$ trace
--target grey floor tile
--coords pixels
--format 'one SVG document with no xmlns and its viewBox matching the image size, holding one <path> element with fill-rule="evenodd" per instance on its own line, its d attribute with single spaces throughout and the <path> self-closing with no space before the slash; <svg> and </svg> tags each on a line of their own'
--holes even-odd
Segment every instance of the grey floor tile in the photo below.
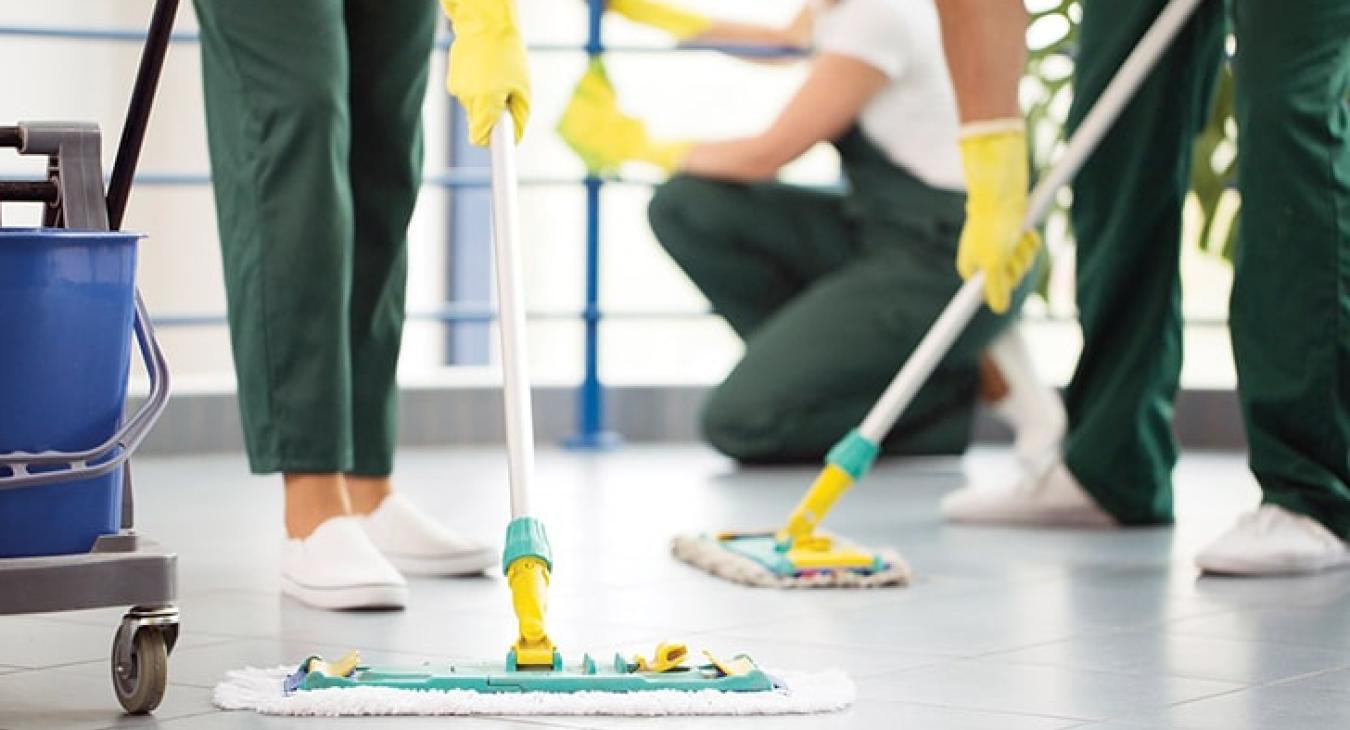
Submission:
<svg viewBox="0 0 1350 730">
<path fill-rule="evenodd" d="M 961 660 L 891 673 L 859 681 L 860 695 L 867 698 L 1004 712 L 1045 715 L 1078 719 L 1082 721 L 1120 718 L 1143 708 L 1161 708 L 1177 703 L 1230 691 L 1241 686 L 1231 683 L 1152 675 L 1136 675 L 1096 672 L 1070 668 Z"/>
<path fill-rule="evenodd" d="M 1338 693 L 1350 695 L 1350 665 L 1345 668 L 1313 674 L 1298 678 L 1291 682 L 1303 688 L 1313 690 Z"/>
<path fill-rule="evenodd" d="M 605 730 L 630 727 L 655 728 L 662 730 L 742 730 L 749 727 L 768 727 L 790 730 L 877 730 L 883 728 L 911 728 L 915 730 L 1058 730 L 1081 724 L 1077 721 L 1063 718 L 987 712 L 904 703 L 862 700 L 842 712 L 800 716 L 790 716 L 726 718 L 679 717 L 643 719 L 639 718 L 586 718 L 572 727 Z"/>
<path fill-rule="evenodd" d="M 1155 630 L 1129 630 L 1111 634 L 1071 639 L 1020 650 L 992 655 L 995 660 L 1017 663 L 1040 664 L 1100 671 L 1208 679 L 1253 685 L 1266 683 L 1350 664 L 1350 655 L 1344 651 L 1283 644 L 1182 635 Z"/>
<path fill-rule="evenodd" d="M 199 688 L 170 685 L 159 709 L 151 717 L 128 717 L 123 714 L 114 694 L 109 676 L 92 676 L 64 669 L 45 669 L 28 671 L 0 676 L 0 726 L 8 730 L 89 730 L 108 727 L 127 728 L 153 728 L 168 720 L 212 711 L 208 691 Z"/>
<path fill-rule="evenodd" d="M 1320 607 L 1254 608 L 1180 620 L 1169 624 L 1168 630 L 1178 634 L 1260 642 L 1296 644 L 1309 647 L 1350 649 L 1350 601 L 1343 601 L 1334 606 Z"/>
<path fill-rule="evenodd" d="M 1159 730 L 1166 729 L 1167 725 L 1159 725 L 1157 723 L 1115 721 L 1112 718 L 1111 721 L 1097 722 L 1090 722 L 1073 726 L 1071 730 Z"/>
<path fill-rule="evenodd" d="M 1187 730 L 1238 730 L 1280 728 L 1307 730 L 1338 730 L 1350 726 L 1350 692 L 1329 689 L 1317 676 L 1306 680 L 1294 680 L 1240 691 L 1177 705 L 1144 718 Z"/>
<path fill-rule="evenodd" d="M 1162 600 L 1155 605 L 1124 592 L 1059 580 L 1040 579 L 1012 585 L 994 585 L 970 591 L 931 596 L 917 594 L 911 599 L 762 623 L 737 631 L 748 636 L 771 638 L 779 636 L 810 637 L 812 641 L 862 648 L 880 647 L 925 653 L 971 656 L 1085 635 L 1098 634 L 1141 623 L 1157 622 L 1167 613 Z"/>
<path fill-rule="evenodd" d="M 158 726 L 167 730 L 309 730 L 337 728 L 349 728 L 363 730 L 414 730 L 434 728 L 453 728 L 457 730 L 534 730 L 563 727 L 540 719 L 524 718 L 470 717 L 377 717 L 326 719 L 265 716 L 250 712 L 218 712 L 164 721 Z"/>
</svg>

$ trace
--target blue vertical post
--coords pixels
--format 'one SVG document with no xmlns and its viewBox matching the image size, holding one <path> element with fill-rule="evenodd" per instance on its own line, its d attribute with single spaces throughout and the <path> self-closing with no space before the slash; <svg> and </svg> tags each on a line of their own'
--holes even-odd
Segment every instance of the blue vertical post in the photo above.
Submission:
<svg viewBox="0 0 1350 730">
<path fill-rule="evenodd" d="M 577 432 L 564 443 L 569 449 L 603 449 L 615 447 L 622 441 L 618 434 L 605 430 L 604 388 L 599 376 L 599 326 L 601 321 L 599 276 L 600 262 L 600 197 L 603 180 L 589 174 L 585 180 L 586 204 L 586 281 L 585 302 L 582 316 L 585 330 L 584 363 L 584 376 L 578 390 L 577 405 Z M 588 0 L 588 36 L 585 48 L 589 58 L 597 58 L 603 51 L 601 36 L 601 20 L 606 0 Z"/>
</svg>

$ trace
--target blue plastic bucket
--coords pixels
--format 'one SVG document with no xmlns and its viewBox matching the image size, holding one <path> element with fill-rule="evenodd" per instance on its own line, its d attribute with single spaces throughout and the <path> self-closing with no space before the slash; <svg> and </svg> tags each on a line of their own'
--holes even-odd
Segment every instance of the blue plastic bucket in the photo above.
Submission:
<svg viewBox="0 0 1350 730">
<path fill-rule="evenodd" d="M 134 279 L 138 234 L 50 229 L 0 229 L 0 452 L 80 451 L 96 447 L 114 435 L 120 426 L 126 396 L 134 310 Z M 118 532 L 121 520 L 122 472 L 118 469 L 107 475 L 68 482 L 0 491 L 0 558 L 88 552 L 98 536 Z M 0 476 L 12 473 L 0 465 Z"/>
</svg>

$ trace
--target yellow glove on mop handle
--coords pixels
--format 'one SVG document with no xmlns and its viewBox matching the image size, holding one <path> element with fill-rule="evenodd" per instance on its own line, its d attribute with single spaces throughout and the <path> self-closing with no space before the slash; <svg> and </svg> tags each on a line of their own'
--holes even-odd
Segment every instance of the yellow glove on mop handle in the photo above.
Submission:
<svg viewBox="0 0 1350 730">
<path fill-rule="evenodd" d="M 460 101 L 467 113 L 470 142 L 479 146 L 488 146 L 491 130 L 508 107 L 514 121 L 517 142 L 522 137 L 530 111 L 530 83 L 525 49 L 519 26 L 515 0 L 440 0 L 456 36 L 450 48 L 447 81 L 448 91 Z"/>
<path fill-rule="evenodd" d="M 711 27 L 714 22 L 709 18 L 697 13 L 650 0 L 610 0 L 607 7 L 615 12 L 632 21 L 654 27 L 669 33 L 679 40 L 684 40 L 703 33 Z"/>
<path fill-rule="evenodd" d="M 547 666 L 560 669 L 561 658 L 546 631 L 545 618 L 551 570 L 551 550 L 543 524 L 532 517 L 519 517 L 508 524 L 503 557 L 503 570 L 512 594 L 512 604 L 518 620 L 519 635 L 508 655 L 508 669 L 531 666 Z"/>
<path fill-rule="evenodd" d="M 1019 118 L 967 124 L 962 131 L 960 146 L 967 190 L 966 219 L 958 249 L 957 268 L 963 278 L 968 278 L 978 271 L 985 272 L 985 300 L 994 313 L 1008 311 L 1013 291 L 1031 266 L 1040 244 L 1040 238 L 1034 231 L 1022 232 L 1027 207 L 1028 157 L 1023 121 Z"/>
<path fill-rule="evenodd" d="M 692 145 L 688 142 L 655 140 L 650 137 L 643 122 L 620 111 L 616 93 L 600 59 L 593 59 L 575 88 L 574 93 L 557 127 L 559 134 L 581 159 L 591 174 L 615 173 L 622 163 L 636 161 L 655 165 L 668 174 L 678 169 Z"/>
</svg>

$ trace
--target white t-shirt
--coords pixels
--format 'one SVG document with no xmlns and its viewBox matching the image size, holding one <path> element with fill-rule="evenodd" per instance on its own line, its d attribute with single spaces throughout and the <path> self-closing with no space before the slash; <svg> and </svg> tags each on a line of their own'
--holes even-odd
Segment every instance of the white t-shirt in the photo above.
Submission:
<svg viewBox="0 0 1350 730">
<path fill-rule="evenodd" d="M 931 186 L 954 190 L 965 190 L 958 146 L 959 121 L 955 97 L 944 57 L 939 22 L 934 0 L 840 0 L 817 17 L 813 31 L 816 52 L 840 54 L 863 62 L 883 72 L 891 82 L 865 105 L 859 123 L 864 134 L 894 162 Z"/>
</svg>

